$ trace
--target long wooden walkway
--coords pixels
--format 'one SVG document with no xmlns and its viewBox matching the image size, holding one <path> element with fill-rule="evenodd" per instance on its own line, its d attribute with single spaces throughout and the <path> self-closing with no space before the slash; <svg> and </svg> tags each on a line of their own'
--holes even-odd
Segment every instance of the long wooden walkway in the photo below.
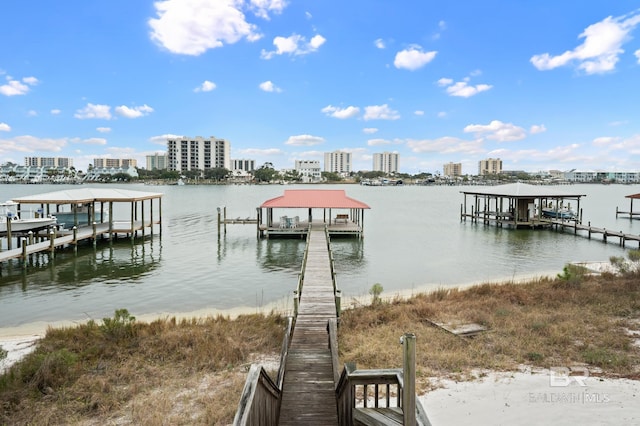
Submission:
<svg viewBox="0 0 640 426">
<path fill-rule="evenodd" d="M 142 221 L 134 221 L 133 224 L 129 221 L 114 221 L 111 226 L 111 230 L 108 223 L 104 223 L 96 224 L 94 231 L 93 226 L 87 226 L 79 227 L 74 238 L 73 231 L 68 230 L 63 233 L 58 232 L 58 236 L 53 237 L 53 241 L 49 240 L 25 245 L 22 247 L 0 252 L 0 263 L 12 259 L 20 258 L 35 253 L 46 251 L 50 251 L 55 248 L 68 245 L 75 244 L 79 241 L 96 238 L 104 235 L 115 234 L 125 234 L 134 233 L 138 231 L 144 232 L 145 227 L 149 227 L 153 232 L 152 225 L 160 222 L 151 222 L 148 220 L 143 223 Z"/>
<path fill-rule="evenodd" d="M 328 343 L 328 334 L 327 327 L 329 319 L 336 318 L 336 308 L 328 242 L 323 227 L 312 228 L 308 236 L 308 251 L 303 283 L 296 322 L 287 358 L 283 386 L 279 425 L 338 425 L 333 366 Z"/>
</svg>

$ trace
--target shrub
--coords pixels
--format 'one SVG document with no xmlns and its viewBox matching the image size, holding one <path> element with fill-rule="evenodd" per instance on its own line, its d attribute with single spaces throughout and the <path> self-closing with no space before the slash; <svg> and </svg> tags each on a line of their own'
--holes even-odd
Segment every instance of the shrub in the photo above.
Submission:
<svg viewBox="0 0 640 426">
<path fill-rule="evenodd" d="M 372 305 L 380 304 L 381 300 L 380 296 L 383 291 L 383 287 L 380 283 L 376 283 L 370 288 L 369 293 L 372 297 Z"/>
<path fill-rule="evenodd" d="M 103 323 L 100 327 L 101 331 L 107 336 L 116 339 L 134 337 L 134 327 L 135 317 L 130 315 L 127 309 L 120 309 L 115 311 L 114 318 L 104 318 Z"/>
</svg>

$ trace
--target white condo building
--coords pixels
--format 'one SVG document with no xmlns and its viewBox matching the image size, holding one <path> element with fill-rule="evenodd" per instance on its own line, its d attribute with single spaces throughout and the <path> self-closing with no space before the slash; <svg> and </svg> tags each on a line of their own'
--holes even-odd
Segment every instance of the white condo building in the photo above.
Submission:
<svg viewBox="0 0 640 426">
<path fill-rule="evenodd" d="M 168 169 L 172 171 L 184 172 L 185 171 L 200 170 L 202 171 L 215 168 L 220 168 L 231 169 L 230 150 L 230 143 L 224 139 L 220 139 L 213 136 L 207 139 L 199 136 L 193 138 L 188 137 L 176 138 L 171 138 L 167 140 Z"/>
<path fill-rule="evenodd" d="M 69 168 L 73 166 L 73 159 L 65 157 L 25 157 L 25 166 L 40 167 L 50 167 Z"/>
<path fill-rule="evenodd" d="M 168 161 L 166 153 L 156 153 L 152 155 L 146 155 L 146 170 L 166 170 Z"/>
<path fill-rule="evenodd" d="M 324 172 L 338 173 L 342 175 L 348 175 L 352 170 L 352 154 L 349 152 L 338 151 L 330 152 L 324 154 Z"/>
<path fill-rule="evenodd" d="M 399 168 L 399 153 L 382 152 L 384 153 L 373 153 L 373 171 L 380 171 L 389 174 L 397 173 Z"/>
<path fill-rule="evenodd" d="M 302 181 L 306 183 L 317 182 L 321 180 L 321 171 L 320 162 L 315 160 L 295 160 L 295 169 L 302 177 Z"/>
<path fill-rule="evenodd" d="M 496 159 L 492 158 L 479 161 L 478 175 L 483 176 L 481 175 L 494 174 L 500 174 L 502 171 L 502 161 L 498 158 Z"/>
<path fill-rule="evenodd" d="M 137 167 L 137 159 L 104 158 L 93 158 L 93 164 L 94 168 L 120 168 Z"/>
<path fill-rule="evenodd" d="M 449 162 L 448 164 L 444 164 L 443 167 L 443 175 L 447 177 L 457 177 L 462 176 L 462 165 L 461 163 L 457 163 Z"/>
</svg>

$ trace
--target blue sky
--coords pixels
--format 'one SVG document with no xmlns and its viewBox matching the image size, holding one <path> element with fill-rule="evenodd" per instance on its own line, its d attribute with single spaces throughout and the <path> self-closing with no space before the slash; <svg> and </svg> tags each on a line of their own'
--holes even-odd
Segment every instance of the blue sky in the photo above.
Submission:
<svg viewBox="0 0 640 426">
<path fill-rule="evenodd" d="M 504 169 L 533 171 L 574 169 L 640 171 L 640 2 L 535 1 L 523 2 L 486 0 L 426 1 L 162 0 L 61 1 L 23 0 L 6 2 L 1 6 L 0 45 L 0 161 L 23 164 L 25 156 L 71 156 L 77 169 L 84 170 L 97 157 L 136 158 L 144 168 L 146 154 L 166 151 L 166 136 L 216 136 L 231 141 L 231 158 L 252 158 L 260 165 L 269 161 L 277 168 L 293 168 L 295 159 L 323 161 L 323 152 L 342 150 L 353 152 L 353 170 L 371 170 L 374 152 L 399 152 L 401 173 L 441 172 L 444 163 L 461 161 L 464 173 L 476 174 L 479 159 L 501 157 Z"/>
</svg>

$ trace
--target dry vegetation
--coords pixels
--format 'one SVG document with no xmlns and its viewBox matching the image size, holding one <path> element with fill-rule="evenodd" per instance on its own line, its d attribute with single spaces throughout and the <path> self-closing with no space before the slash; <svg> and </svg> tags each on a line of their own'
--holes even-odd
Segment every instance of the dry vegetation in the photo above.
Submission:
<svg viewBox="0 0 640 426">
<path fill-rule="evenodd" d="M 417 375 L 423 391 L 433 386 L 429 379 L 435 377 L 468 378 L 472 372 L 487 369 L 509 371 L 527 365 L 546 368 L 557 366 L 587 366 L 608 376 L 640 379 L 640 349 L 637 338 L 640 328 L 640 276 L 637 272 L 616 276 L 609 274 L 589 277 L 570 267 L 557 279 L 541 279 L 524 284 L 485 284 L 462 291 L 444 289 L 428 294 L 417 295 L 408 300 L 393 300 L 345 312 L 341 321 L 339 342 L 342 361 L 355 361 L 359 369 L 401 367 L 402 349 L 398 342 L 402 332 L 414 332 L 417 337 Z M 428 320 L 443 323 L 450 322 L 477 323 L 487 327 L 488 331 L 471 338 L 457 336 L 432 325 Z M 635 338 L 629 331 L 635 331 Z"/>
<path fill-rule="evenodd" d="M 183 321 L 169 319 L 146 324 L 135 322 L 124 309 L 110 319 L 73 328 L 49 330 L 37 349 L 0 379 L 0 424 L 75 424 L 80 425 L 125 424 L 231 424 L 250 364 L 265 355 L 277 359 L 284 330 L 284 320 L 278 315 L 250 315 L 231 320 L 223 317 Z M 374 304 L 343 312 L 340 329 L 340 357 L 342 361 L 355 361 L 359 368 L 380 368 L 401 367 L 401 347 L 398 339 L 405 331 L 417 334 L 418 383 L 423 391 L 433 386 L 429 380 L 433 377 L 468 378 L 472 371 L 487 369 L 512 370 L 524 364 L 539 367 L 585 365 L 592 371 L 597 367 L 603 375 L 640 379 L 640 349 L 628 330 L 640 330 L 640 276 L 637 271 L 626 271 L 621 275 L 586 276 L 574 268 L 567 268 L 557 279 L 541 279 L 525 284 L 487 284 L 460 291 L 452 289 L 414 296 L 410 299 L 385 301 L 377 297 Z M 431 325 L 428 320 L 473 322 L 488 326 L 488 331 L 473 338 L 458 337 Z"/>
<path fill-rule="evenodd" d="M 0 424 L 66 424 L 89 425 L 126 424 L 167 425 L 228 424 L 232 422 L 249 365 L 257 358 L 266 355 L 279 356 L 285 322 L 277 315 L 248 315 L 232 320 L 223 317 L 178 321 L 174 319 L 160 320 L 149 323 L 138 323 L 124 310 L 120 310 L 113 318 L 68 329 L 49 329 L 35 351 L 0 378 Z"/>
</svg>

